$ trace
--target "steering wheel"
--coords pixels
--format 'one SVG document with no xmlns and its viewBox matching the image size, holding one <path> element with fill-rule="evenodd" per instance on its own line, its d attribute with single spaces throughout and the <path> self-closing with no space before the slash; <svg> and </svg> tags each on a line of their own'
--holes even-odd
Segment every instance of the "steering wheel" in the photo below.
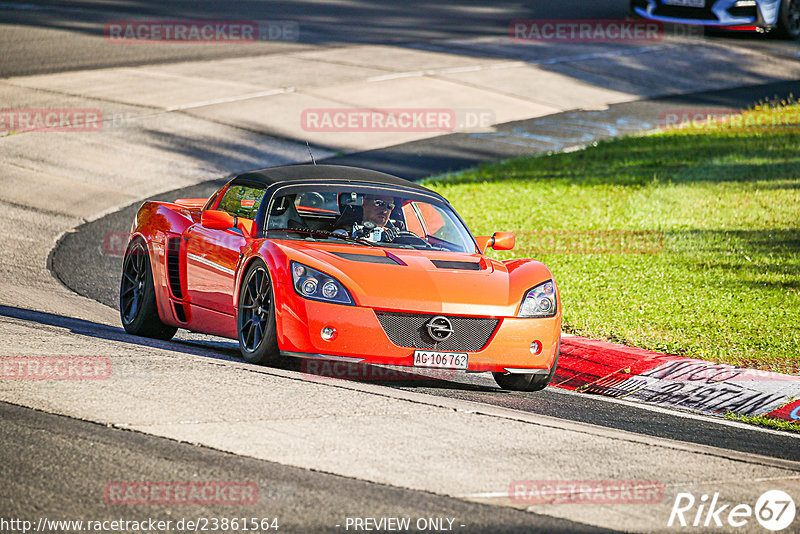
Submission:
<svg viewBox="0 0 800 534">
<path fill-rule="evenodd" d="M 309 199 L 308 200 L 312 202 L 312 207 L 321 205 L 325 203 L 326 201 L 325 197 L 321 194 L 317 192 L 307 192 L 302 195 L 305 197 Z"/>
<path fill-rule="evenodd" d="M 415 246 L 423 246 L 427 248 L 430 247 L 429 243 L 412 232 L 404 230 L 399 231 L 392 241 L 394 243 L 401 244 L 405 244 Z"/>
</svg>

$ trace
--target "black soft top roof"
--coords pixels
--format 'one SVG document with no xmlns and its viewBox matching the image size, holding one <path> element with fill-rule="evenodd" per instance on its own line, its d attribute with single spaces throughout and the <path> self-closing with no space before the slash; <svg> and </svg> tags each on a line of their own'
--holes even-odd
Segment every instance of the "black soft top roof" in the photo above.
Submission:
<svg viewBox="0 0 800 534">
<path fill-rule="evenodd" d="M 231 183 L 236 184 L 257 184 L 266 187 L 279 183 L 299 181 L 328 181 L 363 183 L 376 183 L 403 187 L 440 196 L 438 194 L 418 184 L 386 173 L 355 167 L 335 165 L 315 165 L 302 164 L 276 167 L 251 171 L 238 175 Z"/>
</svg>

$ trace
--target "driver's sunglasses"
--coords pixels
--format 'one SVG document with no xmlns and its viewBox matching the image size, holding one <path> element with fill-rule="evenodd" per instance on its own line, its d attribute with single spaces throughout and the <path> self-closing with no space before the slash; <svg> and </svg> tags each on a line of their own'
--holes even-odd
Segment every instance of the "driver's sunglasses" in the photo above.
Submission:
<svg viewBox="0 0 800 534">
<path fill-rule="evenodd" d="M 387 202 L 379 199 L 375 199 L 373 202 L 375 207 L 377 208 L 381 208 L 385 207 L 389 209 L 389 210 L 393 210 L 395 208 L 395 204 L 391 202 Z"/>
</svg>

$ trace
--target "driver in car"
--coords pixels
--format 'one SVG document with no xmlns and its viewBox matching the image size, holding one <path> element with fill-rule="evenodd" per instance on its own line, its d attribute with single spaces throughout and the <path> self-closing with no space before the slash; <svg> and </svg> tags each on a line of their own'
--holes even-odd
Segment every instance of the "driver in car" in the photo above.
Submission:
<svg viewBox="0 0 800 534">
<path fill-rule="evenodd" d="M 366 194 L 363 199 L 363 218 L 361 224 L 356 223 L 354 226 L 354 237 L 362 237 L 370 241 L 377 242 L 392 242 L 401 229 L 389 219 L 392 211 L 396 205 L 395 199 L 390 196 L 377 196 Z"/>
</svg>

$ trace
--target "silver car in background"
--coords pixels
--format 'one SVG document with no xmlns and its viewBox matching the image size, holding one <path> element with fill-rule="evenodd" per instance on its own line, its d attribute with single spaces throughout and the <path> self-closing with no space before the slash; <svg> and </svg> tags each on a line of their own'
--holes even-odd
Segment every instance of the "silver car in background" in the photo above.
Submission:
<svg viewBox="0 0 800 534">
<path fill-rule="evenodd" d="M 699 25 L 713 28 L 737 30 L 748 30 L 761 32 L 775 30 L 783 37 L 793 39 L 800 37 L 800 0 L 631 0 L 631 9 L 634 14 L 648 19 L 669 23 Z"/>
</svg>

